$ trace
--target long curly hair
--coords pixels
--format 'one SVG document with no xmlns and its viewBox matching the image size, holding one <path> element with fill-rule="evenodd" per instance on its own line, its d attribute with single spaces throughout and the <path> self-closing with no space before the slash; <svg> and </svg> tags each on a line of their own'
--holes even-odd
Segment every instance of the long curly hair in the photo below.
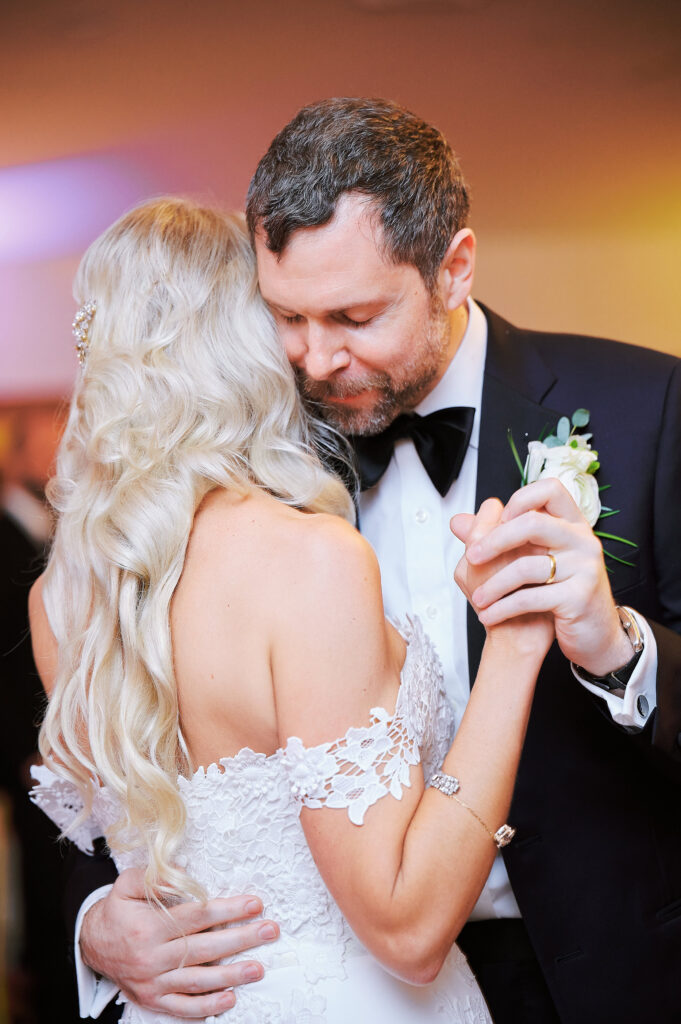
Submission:
<svg viewBox="0 0 681 1024">
<path fill-rule="evenodd" d="M 90 246 L 81 263 L 73 286 L 76 300 L 96 302 L 83 370 L 76 387 L 48 495 L 59 516 L 43 589 L 45 605 L 59 648 L 57 678 L 40 735 L 41 754 L 80 789 L 88 812 L 96 786 L 106 785 L 118 796 L 125 813 L 106 838 L 113 851 L 142 843 L 148 856 L 147 893 L 155 899 L 200 892 L 171 862 L 186 820 L 176 778 L 193 770 L 181 743 L 168 609 L 182 570 L 194 516 L 204 496 L 216 486 L 241 491 L 256 485 L 295 507 L 355 518 L 351 498 L 339 478 L 323 468 L 319 449 L 333 450 L 340 439 L 301 406 L 292 373 L 258 290 L 254 257 L 241 219 L 179 199 L 165 198 L 143 204 L 121 218 Z"/>
</svg>

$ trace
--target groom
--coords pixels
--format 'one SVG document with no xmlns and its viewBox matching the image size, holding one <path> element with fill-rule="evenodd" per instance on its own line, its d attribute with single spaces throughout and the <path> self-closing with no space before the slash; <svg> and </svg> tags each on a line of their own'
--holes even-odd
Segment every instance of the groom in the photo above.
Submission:
<svg viewBox="0 0 681 1024">
<path fill-rule="evenodd" d="M 370 100 L 330 100 L 302 110 L 274 141 L 250 184 L 247 215 L 258 258 L 260 283 L 305 396 L 322 406 L 331 422 L 356 438 L 365 488 L 359 501 L 360 525 L 380 557 L 387 614 L 418 613 L 437 645 L 457 719 L 461 719 L 485 633 L 450 580 L 465 546 L 447 528 L 452 515 L 457 536 L 466 539 L 469 514 L 490 494 L 507 502 L 504 521 L 466 556 L 496 571 L 477 599 L 489 624 L 506 615 L 539 610 L 553 613 L 558 640 L 540 676 L 510 817 L 517 837 L 497 860 L 461 940 L 498 1024 L 636 1024 L 649 1019 L 664 1024 L 681 1019 L 681 989 L 675 981 L 681 948 L 681 821 L 677 812 L 681 771 L 681 545 L 677 523 L 681 500 L 681 364 L 670 356 L 605 341 L 521 331 L 470 299 L 476 243 L 466 223 L 469 202 L 458 165 L 447 143 L 434 128 L 393 104 Z M 80 940 L 84 958 L 144 1004 L 179 1015 L 205 1016 L 229 1005 L 217 989 L 248 980 L 240 964 L 221 969 L 192 966 L 257 944 L 261 921 L 176 941 L 139 900 L 138 879 L 124 875 L 84 916 Z M 617 517 L 596 527 L 636 542 L 637 551 L 607 539 L 609 577 L 599 543 L 561 485 L 549 479 L 523 488 L 506 438 L 510 428 L 521 450 L 579 407 L 586 407 L 601 466 L 597 476 Z M 240 916 L 235 904 L 217 901 L 195 914 L 189 932 Z M 416 419 L 453 406 L 458 411 L 424 421 Z M 444 453 L 437 447 L 444 430 L 452 435 Z"/>
</svg>

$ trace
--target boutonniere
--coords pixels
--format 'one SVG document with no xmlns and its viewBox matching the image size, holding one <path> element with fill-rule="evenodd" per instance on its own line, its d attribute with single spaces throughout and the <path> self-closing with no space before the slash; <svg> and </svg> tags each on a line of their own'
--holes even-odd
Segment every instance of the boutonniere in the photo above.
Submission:
<svg viewBox="0 0 681 1024">
<path fill-rule="evenodd" d="M 540 479 L 551 477 L 559 479 L 571 495 L 590 526 L 594 527 L 598 521 L 617 514 L 619 510 L 603 505 L 600 496 L 610 485 L 599 487 L 595 475 L 600 467 L 598 452 L 591 447 L 592 434 L 580 432 L 589 424 L 590 412 L 581 408 L 574 412 L 571 418 L 560 417 L 554 434 L 542 434 L 539 439 L 528 442 L 528 453 L 524 465 L 521 460 L 510 427 L 507 432 L 509 444 L 520 473 L 523 486 Z M 628 539 L 600 530 L 593 531 L 602 540 L 611 540 L 636 549 L 636 544 Z M 604 547 L 605 556 L 624 565 L 633 566 L 633 562 L 614 554 Z"/>
</svg>

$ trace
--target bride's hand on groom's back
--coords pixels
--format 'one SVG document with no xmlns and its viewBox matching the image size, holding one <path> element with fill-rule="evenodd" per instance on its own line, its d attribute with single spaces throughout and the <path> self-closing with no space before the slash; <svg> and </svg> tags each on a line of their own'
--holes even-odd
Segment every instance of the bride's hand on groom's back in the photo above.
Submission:
<svg viewBox="0 0 681 1024">
<path fill-rule="evenodd" d="M 263 967 L 255 960 L 245 960 L 222 966 L 218 960 L 258 947 L 278 937 L 279 931 L 275 923 L 260 918 L 263 909 L 260 900 L 252 896 L 214 899 L 205 903 L 189 902 L 171 907 L 165 912 L 150 905 L 144 896 L 143 870 L 130 869 L 121 873 L 109 894 L 90 909 L 84 919 L 80 937 L 81 956 L 89 967 L 113 981 L 127 998 L 148 1009 L 183 1018 L 201 1018 L 222 1013 L 235 1005 L 236 997 L 230 988 L 261 979 Z"/>
</svg>

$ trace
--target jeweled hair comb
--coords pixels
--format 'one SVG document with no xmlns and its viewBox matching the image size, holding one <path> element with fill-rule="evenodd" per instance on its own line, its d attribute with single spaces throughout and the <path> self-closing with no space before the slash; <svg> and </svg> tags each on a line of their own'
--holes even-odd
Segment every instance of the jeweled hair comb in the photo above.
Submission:
<svg viewBox="0 0 681 1024">
<path fill-rule="evenodd" d="M 96 311 L 96 302 L 92 299 L 80 307 L 75 316 L 72 326 L 73 334 L 76 339 L 76 343 L 75 347 L 80 366 L 84 365 L 89 345 L 89 331 L 92 320 Z"/>
</svg>

